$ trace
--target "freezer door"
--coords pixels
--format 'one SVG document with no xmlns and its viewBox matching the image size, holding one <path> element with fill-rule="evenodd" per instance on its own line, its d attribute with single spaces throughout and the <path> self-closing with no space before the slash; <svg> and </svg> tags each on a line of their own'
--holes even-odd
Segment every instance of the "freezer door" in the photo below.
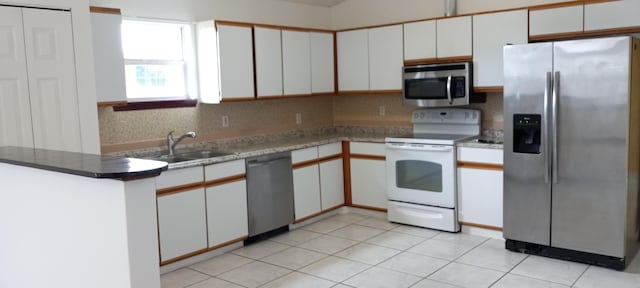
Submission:
<svg viewBox="0 0 640 288">
<path fill-rule="evenodd" d="M 546 245 L 550 245 L 550 212 L 551 208 L 550 181 L 550 173 L 547 128 L 548 123 L 545 99 L 550 97 L 550 73 L 552 69 L 552 55 L 553 47 L 551 43 L 505 46 L 504 51 L 504 136 L 504 208 L 503 221 L 504 238 Z M 514 152 L 514 142 L 519 136 L 514 134 L 514 114 L 529 115 L 540 115 L 542 129 L 539 153 L 528 153 Z"/>
<path fill-rule="evenodd" d="M 555 84 L 558 89 L 556 130 L 557 140 L 554 161 L 554 183 L 552 187 L 552 214 L 551 246 L 624 258 L 624 246 L 628 173 L 627 148 L 629 125 L 630 37 L 617 37 L 572 41 L 556 42 L 554 46 L 554 69 L 560 78 Z"/>
</svg>

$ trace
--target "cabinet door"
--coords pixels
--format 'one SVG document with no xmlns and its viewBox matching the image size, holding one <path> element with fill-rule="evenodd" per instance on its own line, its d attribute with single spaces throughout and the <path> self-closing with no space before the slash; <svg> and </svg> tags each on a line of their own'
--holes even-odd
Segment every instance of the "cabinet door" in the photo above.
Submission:
<svg viewBox="0 0 640 288">
<path fill-rule="evenodd" d="M 91 12 L 91 22 L 94 57 L 97 103 L 103 105 L 110 105 L 124 103 L 127 101 L 126 96 L 124 62 L 121 39 L 121 26 L 122 18 L 117 9 L 118 14 L 113 13 Z"/>
<path fill-rule="evenodd" d="M 247 203 L 246 180 L 242 179 L 243 180 L 206 188 L 206 200 L 209 247 L 212 247 L 232 241 L 242 239 L 248 235 Z"/>
<path fill-rule="evenodd" d="M 501 228 L 503 217 L 502 211 L 503 199 L 503 171 L 488 170 L 471 168 L 458 168 L 458 205 L 459 221 L 476 224 L 492 226 Z"/>
<path fill-rule="evenodd" d="M 221 100 L 240 99 L 255 98 L 253 48 L 252 27 L 243 26 L 221 25 L 217 24 L 219 77 Z M 212 79 L 208 81 L 216 81 Z"/>
<path fill-rule="evenodd" d="M 284 95 L 303 95 L 311 93 L 311 57 L 310 36 L 308 32 L 282 30 L 282 63 L 283 75 Z"/>
<path fill-rule="evenodd" d="M 338 159 L 319 163 L 321 202 L 321 207 L 323 211 L 338 206 L 344 205 L 344 191 L 343 168 L 342 158 Z"/>
<path fill-rule="evenodd" d="M 322 211 L 321 209 L 319 169 L 317 164 L 312 164 L 314 165 L 293 169 L 294 197 L 295 219 L 300 219 Z"/>
<path fill-rule="evenodd" d="M 334 93 L 335 90 L 334 42 L 334 34 L 330 33 L 310 32 L 311 52 L 311 93 Z"/>
<path fill-rule="evenodd" d="M 460 17 L 454 17 L 437 20 L 437 57 L 440 58 L 470 56 L 472 55 L 472 20 L 471 16 L 462 16 Z"/>
<path fill-rule="evenodd" d="M 33 147 L 33 140 L 27 69 L 24 41 L 22 13 L 21 8 L 0 6 L 0 146 L 8 146 Z"/>
<path fill-rule="evenodd" d="M 283 79 L 282 56 L 282 49 L 281 30 L 261 27 L 254 27 L 256 70 L 257 97 L 283 96 Z"/>
<path fill-rule="evenodd" d="M 29 83 L 29 88 L 33 127 L 34 144 L 35 148 L 39 148 L 75 152 L 82 152 L 82 140 L 80 131 L 74 50 L 71 19 L 71 13 L 67 11 L 62 11 L 39 9 L 25 9 L 23 11 L 24 35 Z"/>
<path fill-rule="evenodd" d="M 342 32 L 337 33 L 338 72 L 338 84 L 339 91 L 369 91 L 369 72 L 368 29 L 362 29 Z"/>
<path fill-rule="evenodd" d="M 403 34 L 402 25 L 395 25 L 369 29 L 369 79 L 370 85 L 369 89 L 375 91 L 396 90 L 400 91 L 402 87 L 403 46 Z"/>
<path fill-rule="evenodd" d="M 350 163 L 352 202 L 355 205 L 360 205 L 377 208 L 386 209 L 388 200 L 385 188 L 386 187 L 385 176 L 385 161 L 361 159 L 355 159 L 351 158 Z"/>
<path fill-rule="evenodd" d="M 436 20 L 430 20 L 428 21 L 423 21 L 404 24 L 404 59 L 408 60 L 435 59 L 437 57 L 436 50 Z"/>
<path fill-rule="evenodd" d="M 157 197 L 159 234 L 160 246 L 160 254 L 161 262 L 165 261 L 203 249 L 207 248 L 207 230 L 205 204 L 205 193 L 204 188 L 200 188 L 183 192 Z"/>
<path fill-rule="evenodd" d="M 585 4 L 584 9 L 584 31 L 631 27 L 640 26 L 640 17 L 638 17 L 638 11 L 640 11 L 640 1 L 634 0 L 621 0 L 623 1 L 618 1 L 590 4 Z"/>
<path fill-rule="evenodd" d="M 529 10 L 529 36 L 535 38 L 534 36 L 550 35 L 557 34 L 570 34 L 581 33 L 583 30 L 583 4 L 579 5 L 539 10 Z"/>
<path fill-rule="evenodd" d="M 527 43 L 528 39 L 527 9 L 520 10 L 477 15 L 473 16 L 473 45 L 474 87 L 503 86 L 503 47 L 507 44 L 518 44 Z"/>
</svg>

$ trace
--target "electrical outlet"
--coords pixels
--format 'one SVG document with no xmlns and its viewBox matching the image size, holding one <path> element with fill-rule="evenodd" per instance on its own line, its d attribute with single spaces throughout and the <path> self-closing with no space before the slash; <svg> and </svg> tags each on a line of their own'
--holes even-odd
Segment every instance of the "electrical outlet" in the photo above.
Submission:
<svg viewBox="0 0 640 288">
<path fill-rule="evenodd" d="M 379 116 L 385 116 L 386 112 L 385 106 L 384 105 L 380 105 L 378 108 L 378 112 Z"/>
<path fill-rule="evenodd" d="M 227 115 L 223 115 L 225 116 L 222 116 L 222 127 L 226 128 L 229 127 L 229 117 Z"/>
<path fill-rule="evenodd" d="M 302 124 L 302 116 L 300 112 L 299 112 L 295 114 L 296 116 L 296 124 Z"/>
</svg>

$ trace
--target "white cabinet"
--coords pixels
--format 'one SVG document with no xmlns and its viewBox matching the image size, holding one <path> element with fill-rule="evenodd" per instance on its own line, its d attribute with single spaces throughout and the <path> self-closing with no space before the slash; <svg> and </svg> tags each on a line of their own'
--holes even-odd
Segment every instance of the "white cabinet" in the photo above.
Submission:
<svg viewBox="0 0 640 288">
<path fill-rule="evenodd" d="M 502 153 L 503 149 L 488 149 L 480 148 L 458 147 L 458 166 L 457 170 L 458 194 L 458 205 L 459 221 L 464 225 L 475 226 L 497 230 L 501 230 L 502 224 L 503 188 Z"/>
<path fill-rule="evenodd" d="M 402 24 L 369 29 L 368 43 L 369 55 L 369 90 L 379 91 L 392 90 L 402 90 L 402 75 L 401 70 L 403 66 L 403 31 Z"/>
<path fill-rule="evenodd" d="M 350 142 L 350 161 L 351 191 L 352 205 L 357 207 L 372 208 L 382 210 L 386 209 L 388 200 L 386 192 L 385 171 L 385 148 L 383 143 Z"/>
<path fill-rule="evenodd" d="M 436 40 L 436 20 L 428 20 L 417 22 L 407 23 L 403 25 L 404 33 L 404 60 L 431 60 L 437 57 L 436 47 L 437 49 Z"/>
<path fill-rule="evenodd" d="M 640 1 L 634 0 L 621 0 L 601 3 L 585 4 L 584 9 L 584 30 L 588 31 L 608 29 L 616 29 L 632 27 L 638 28 L 640 25 L 640 17 L 638 17 L 638 11 L 640 11 Z"/>
<path fill-rule="evenodd" d="M 529 35 L 532 40 L 551 38 L 566 37 L 583 33 L 584 5 L 577 5 L 553 8 L 549 8 L 529 11 Z"/>
<path fill-rule="evenodd" d="M 311 68 L 311 92 L 316 94 L 325 93 L 331 93 L 335 92 L 335 85 L 334 34 L 332 33 L 314 32 L 310 32 Z"/>
<path fill-rule="evenodd" d="M 310 32 L 298 31 L 282 30 L 282 64 L 284 95 L 302 95 L 311 93 L 311 71 L 312 67 L 311 58 L 311 51 Z"/>
<path fill-rule="evenodd" d="M 97 101 L 99 106 L 109 106 L 126 104 L 127 100 L 126 95 L 125 81 L 124 62 L 121 40 L 121 25 L 122 19 L 119 9 L 104 8 L 98 7 L 90 7 L 91 15 L 91 23 L 93 44 Z"/>
<path fill-rule="evenodd" d="M 233 161 L 205 166 L 207 223 L 208 239 L 208 247 L 213 249 L 246 239 L 248 234 L 247 197 L 245 170 L 245 165 L 244 160 Z"/>
<path fill-rule="evenodd" d="M 437 58 L 444 58 L 472 56 L 472 16 L 460 16 L 441 19 L 438 19 L 436 24 L 437 28 L 437 35 L 436 39 L 437 49 Z"/>
<path fill-rule="evenodd" d="M 329 209 L 344 205 L 344 192 L 343 169 L 343 162 L 342 158 L 325 161 L 321 161 L 319 165 L 321 196 L 321 206 L 323 210 Z"/>
<path fill-rule="evenodd" d="M 522 44 L 528 42 L 528 34 L 527 9 L 495 13 L 473 15 L 473 51 L 474 73 L 474 87 L 480 87 L 503 86 L 503 47 L 508 44 Z"/>
<path fill-rule="evenodd" d="M 170 262 L 176 258 L 202 250 L 207 248 L 207 231 L 205 199 L 205 190 L 203 186 L 203 175 L 202 166 L 166 171 L 156 178 L 158 223 L 161 264 Z"/>
<path fill-rule="evenodd" d="M 227 100 L 250 99 L 255 98 L 253 48 L 252 26 L 224 24 L 217 23 L 219 79 L 219 84 L 220 94 L 222 101 Z M 209 79 L 209 81 L 215 81 L 215 79 Z"/>
<path fill-rule="evenodd" d="M 281 30 L 256 26 L 254 30 L 255 59 L 256 63 L 255 68 L 257 91 L 257 97 L 263 97 L 282 96 L 283 92 L 282 43 Z"/>
<path fill-rule="evenodd" d="M 365 29 L 340 32 L 337 33 L 338 83 L 339 91 L 346 92 L 369 91 L 369 51 L 368 30 Z"/>
<path fill-rule="evenodd" d="M 81 132 L 79 102 L 77 92 L 74 46 L 72 31 L 71 12 L 64 11 L 1 6 L 0 11 L 0 44 L 0 126 L 0 145 L 14 145 L 64 151 L 83 152 L 83 138 Z"/>
</svg>

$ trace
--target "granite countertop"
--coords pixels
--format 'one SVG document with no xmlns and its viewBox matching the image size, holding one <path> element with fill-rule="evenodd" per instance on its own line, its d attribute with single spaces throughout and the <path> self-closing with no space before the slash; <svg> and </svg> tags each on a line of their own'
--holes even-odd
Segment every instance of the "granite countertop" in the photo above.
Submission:
<svg viewBox="0 0 640 288">
<path fill-rule="evenodd" d="M 69 152 L 39 149 L 5 146 L 0 148 L 0 163 L 4 163 L 63 173 L 94 178 L 101 178 L 127 180 L 137 179 L 158 176 L 162 171 L 167 170 L 167 162 L 121 157 L 106 156 Z"/>
<path fill-rule="evenodd" d="M 475 139 L 471 139 L 457 143 L 457 147 L 469 147 L 474 148 L 495 149 L 503 149 L 504 147 L 503 143 L 502 142 L 496 143 L 486 143 L 478 142 L 478 138 L 473 138 Z"/>
</svg>

